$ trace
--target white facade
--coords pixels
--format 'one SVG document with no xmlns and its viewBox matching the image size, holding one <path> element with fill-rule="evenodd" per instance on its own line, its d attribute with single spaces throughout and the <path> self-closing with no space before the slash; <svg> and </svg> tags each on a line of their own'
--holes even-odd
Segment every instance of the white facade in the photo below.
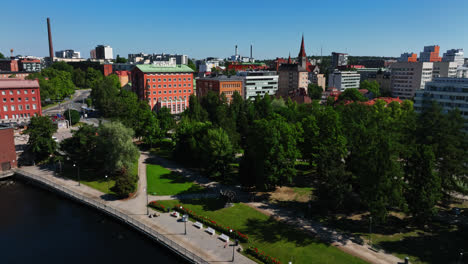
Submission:
<svg viewBox="0 0 468 264">
<path fill-rule="evenodd" d="M 105 60 L 110 59 L 108 60 L 113 59 L 113 49 L 109 46 L 105 46 L 104 49 L 104 59 L 107 59 Z"/>
<path fill-rule="evenodd" d="M 464 66 L 460 66 L 462 67 L 457 68 L 457 78 L 468 78 L 468 67 Z"/>
<path fill-rule="evenodd" d="M 55 56 L 58 58 L 62 58 L 79 59 L 80 57 L 80 52 L 79 52 L 72 50 L 60 50 L 62 51 L 57 51 L 55 52 Z"/>
<path fill-rule="evenodd" d="M 331 88 L 336 88 L 340 91 L 343 91 L 350 88 L 354 88 L 358 89 L 360 85 L 360 74 L 354 71 L 338 71 L 336 70 L 328 76 L 328 87 Z"/>
<path fill-rule="evenodd" d="M 452 50 L 447 50 L 447 52 L 443 54 L 443 58 L 442 61 L 445 62 L 455 62 L 457 65 L 458 68 L 464 64 L 464 53 L 463 49 L 450 49 Z"/>
<path fill-rule="evenodd" d="M 238 72 L 237 75 L 244 78 L 244 99 L 249 99 L 253 100 L 258 96 L 263 97 L 266 93 L 272 96 L 275 95 L 278 89 L 278 80 L 279 76 L 273 71 L 246 71 L 244 72 Z"/>
<path fill-rule="evenodd" d="M 218 60 L 212 60 L 210 61 L 206 61 L 199 64 L 199 72 L 211 72 L 212 68 L 219 67 L 219 65 L 220 65 Z"/>
<path fill-rule="evenodd" d="M 421 112 L 424 108 L 429 106 L 433 101 L 437 102 L 442 108 L 444 112 L 456 109 L 460 109 L 462 117 L 466 119 L 464 130 L 468 131 L 468 78 L 438 78 L 433 81 L 427 83 L 425 89 L 416 92 L 415 98 L 414 108 L 416 112 Z"/>
<path fill-rule="evenodd" d="M 458 66 L 456 62 L 434 62 L 433 65 L 433 78 L 444 77 L 448 77 L 453 78 L 457 76 L 457 68 Z"/>
</svg>

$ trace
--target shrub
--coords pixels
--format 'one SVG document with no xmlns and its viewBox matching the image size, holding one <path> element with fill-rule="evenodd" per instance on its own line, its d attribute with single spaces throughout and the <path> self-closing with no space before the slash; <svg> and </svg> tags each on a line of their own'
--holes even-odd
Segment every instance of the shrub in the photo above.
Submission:
<svg viewBox="0 0 468 264">
<path fill-rule="evenodd" d="M 151 201 L 153 202 L 150 202 L 148 206 L 150 206 L 150 207 L 158 210 L 164 212 L 168 212 L 170 211 L 169 208 L 167 208 L 163 205 L 156 201 Z"/>
</svg>

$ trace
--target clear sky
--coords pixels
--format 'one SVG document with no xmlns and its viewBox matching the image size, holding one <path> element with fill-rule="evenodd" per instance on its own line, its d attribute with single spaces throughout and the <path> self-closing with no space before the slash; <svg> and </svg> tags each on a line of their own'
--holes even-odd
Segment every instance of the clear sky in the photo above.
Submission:
<svg viewBox="0 0 468 264">
<path fill-rule="evenodd" d="M 124 1 L 118 0 L 73 1 L 23 0 L 19 1 L 3 1 L 0 5 L 0 52 L 7 55 L 12 47 L 16 54 L 42 56 L 48 56 L 46 17 L 51 17 L 54 50 L 73 49 L 81 52 L 83 57 L 89 57 L 89 51 L 99 44 L 107 44 L 114 48 L 114 57 L 118 54 L 126 57 L 128 53 L 173 53 L 186 54 L 197 59 L 212 56 L 224 58 L 234 54 L 234 45 L 238 44 L 240 54 L 249 56 L 250 43 L 254 44 L 254 57 L 262 59 L 266 58 L 287 57 L 289 52 L 295 57 L 299 51 L 301 35 L 305 36 L 306 54 L 319 56 L 321 47 L 324 55 L 329 55 L 332 51 L 346 52 L 352 55 L 397 56 L 406 51 L 419 53 L 425 45 L 440 44 L 441 53 L 450 48 L 463 48 L 468 55 L 468 0 L 288 0 L 231 0 L 203 1 L 181 0 Z"/>
</svg>

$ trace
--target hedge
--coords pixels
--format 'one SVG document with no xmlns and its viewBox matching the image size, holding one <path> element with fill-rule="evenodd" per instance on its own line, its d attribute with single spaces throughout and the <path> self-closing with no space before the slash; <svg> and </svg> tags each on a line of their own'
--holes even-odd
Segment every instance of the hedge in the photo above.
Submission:
<svg viewBox="0 0 468 264">
<path fill-rule="evenodd" d="M 163 212 L 169 212 L 170 210 L 163 205 L 156 201 L 153 201 L 149 203 L 149 206 L 155 209 L 159 210 Z"/>
<path fill-rule="evenodd" d="M 240 232 L 235 230 L 231 227 L 224 227 L 217 223 L 213 220 L 209 218 L 204 216 L 198 215 L 193 211 L 189 209 L 185 208 L 181 205 L 177 204 L 173 209 L 182 213 L 186 213 L 187 214 L 194 219 L 202 223 L 215 229 L 216 230 L 242 242 L 249 242 L 249 239 L 247 235 L 243 234 Z M 232 230 L 232 233 L 229 231 Z"/>
</svg>

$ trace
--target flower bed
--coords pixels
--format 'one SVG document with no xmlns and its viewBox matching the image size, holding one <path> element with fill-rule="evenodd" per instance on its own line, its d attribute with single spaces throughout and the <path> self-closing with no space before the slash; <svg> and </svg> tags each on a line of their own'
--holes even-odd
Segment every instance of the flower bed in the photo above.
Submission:
<svg viewBox="0 0 468 264">
<path fill-rule="evenodd" d="M 254 247 L 250 247 L 246 249 L 246 252 L 251 255 L 267 264 L 281 264 L 281 262 L 275 258 L 272 257 L 266 254 L 262 251 L 258 250 L 259 249 Z"/>
<path fill-rule="evenodd" d="M 175 205 L 174 210 L 187 214 L 194 219 L 214 229 L 231 237 L 232 238 L 237 239 L 242 242 L 249 242 L 249 239 L 247 235 L 241 233 L 241 232 L 237 231 L 230 227 L 225 227 L 217 223 L 213 220 L 209 218 L 204 216 L 198 215 L 193 211 L 189 209 L 185 208 L 182 205 L 179 204 Z M 229 231 L 232 230 L 232 233 Z"/>
<path fill-rule="evenodd" d="M 169 208 L 167 208 L 163 205 L 156 201 L 151 201 L 153 202 L 150 202 L 148 206 L 149 206 L 160 211 L 164 212 L 168 212 L 170 211 Z"/>
</svg>

